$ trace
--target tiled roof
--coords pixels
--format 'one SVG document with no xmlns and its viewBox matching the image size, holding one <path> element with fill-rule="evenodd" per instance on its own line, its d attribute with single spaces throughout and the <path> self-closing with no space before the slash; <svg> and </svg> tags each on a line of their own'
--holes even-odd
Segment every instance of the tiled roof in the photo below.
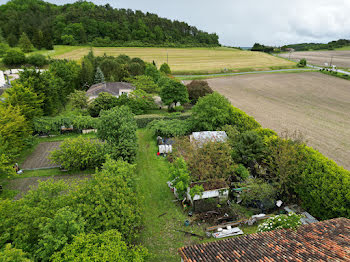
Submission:
<svg viewBox="0 0 350 262">
<path fill-rule="evenodd" d="M 183 247 L 179 249 L 179 253 L 185 262 L 191 262 L 240 261 L 272 261 L 276 262 L 287 261 L 350 261 L 350 219 L 341 218 L 328 220 L 299 227 L 296 231 L 283 229 L 260 233 L 208 243 L 191 246 Z"/>
<path fill-rule="evenodd" d="M 119 95 L 119 90 L 122 89 L 127 89 L 134 90 L 135 88 L 132 84 L 124 82 L 104 82 L 106 83 L 101 83 L 93 85 L 89 88 L 87 92 L 87 96 L 96 96 L 100 93 L 102 92 L 106 92 L 111 94 L 114 95 Z"/>
</svg>

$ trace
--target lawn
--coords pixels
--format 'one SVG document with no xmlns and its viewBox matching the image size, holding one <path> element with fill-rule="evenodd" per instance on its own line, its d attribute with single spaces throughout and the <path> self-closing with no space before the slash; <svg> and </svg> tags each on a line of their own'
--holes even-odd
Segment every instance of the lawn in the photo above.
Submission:
<svg viewBox="0 0 350 262">
<path fill-rule="evenodd" d="M 101 56 L 105 54 L 113 56 L 117 56 L 121 54 L 125 54 L 131 57 L 139 57 L 148 62 L 154 61 L 159 67 L 163 62 L 168 62 L 174 74 L 202 74 L 226 72 L 231 72 L 254 71 L 287 68 L 291 68 L 295 67 L 295 63 L 263 53 L 258 52 L 244 51 L 236 49 L 220 47 L 218 48 L 158 48 L 118 47 L 93 47 L 94 55 Z M 90 51 L 91 47 L 87 47 L 55 46 L 55 51 L 37 51 L 55 58 L 79 60 Z"/>
</svg>

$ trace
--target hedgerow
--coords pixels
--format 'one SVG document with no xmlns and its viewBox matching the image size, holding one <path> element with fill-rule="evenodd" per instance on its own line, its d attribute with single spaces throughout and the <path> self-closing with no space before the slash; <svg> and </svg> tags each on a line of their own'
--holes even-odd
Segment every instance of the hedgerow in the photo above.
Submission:
<svg viewBox="0 0 350 262">
<path fill-rule="evenodd" d="M 184 120 L 173 119 L 171 120 L 155 120 L 148 124 L 147 127 L 149 129 L 157 136 L 168 137 L 183 136 L 189 134 L 190 130 L 190 124 L 188 121 Z"/>
<path fill-rule="evenodd" d="M 175 113 L 167 115 L 156 115 L 158 114 L 143 115 L 135 116 L 135 118 L 138 128 L 145 128 L 151 122 L 155 120 L 169 120 L 174 119 L 181 120 L 185 120 L 190 118 L 191 114 L 190 112 L 186 112 L 188 113 L 178 114 L 180 113 Z"/>
</svg>

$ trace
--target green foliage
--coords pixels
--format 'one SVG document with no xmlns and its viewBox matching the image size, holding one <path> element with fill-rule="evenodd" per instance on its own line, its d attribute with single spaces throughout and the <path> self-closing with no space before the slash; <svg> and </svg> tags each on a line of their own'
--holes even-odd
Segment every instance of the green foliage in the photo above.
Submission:
<svg viewBox="0 0 350 262">
<path fill-rule="evenodd" d="M 32 54 L 34 55 L 30 55 L 27 59 L 28 64 L 30 64 L 37 67 L 42 67 L 48 64 L 49 62 L 44 55 L 40 54 Z"/>
<path fill-rule="evenodd" d="M 191 188 L 189 193 L 192 199 L 193 199 L 195 195 L 197 195 L 202 196 L 204 191 L 203 185 L 195 185 L 195 186 Z"/>
<path fill-rule="evenodd" d="M 59 133 L 62 126 L 68 127 L 72 125 L 75 129 L 79 130 L 86 129 L 96 129 L 99 122 L 99 118 L 93 118 L 89 116 L 71 115 L 69 116 L 44 117 L 34 119 L 33 124 L 33 131 L 38 134 L 55 134 Z"/>
<path fill-rule="evenodd" d="M 19 108 L 20 114 L 24 116 L 26 120 L 31 121 L 36 117 L 39 117 L 43 115 L 42 105 L 43 101 L 31 88 L 27 87 L 20 83 L 14 82 L 12 88 L 8 88 L 3 95 L 5 99 L 1 106 L 9 107 L 10 106 Z"/>
<path fill-rule="evenodd" d="M 307 64 L 306 58 L 305 60 L 304 58 L 302 59 L 298 62 L 297 67 L 305 67 Z"/>
<path fill-rule="evenodd" d="M 36 251 L 36 257 L 40 258 L 43 261 L 50 261 L 50 257 L 57 251 L 60 251 L 66 245 L 72 243 L 75 236 L 84 232 L 84 227 L 85 223 L 83 219 L 68 207 L 63 207 L 57 211 L 53 218 L 47 218 L 45 222 L 39 225 L 39 229 L 41 233 L 39 242 L 38 243 L 38 248 Z"/>
<path fill-rule="evenodd" d="M 137 115 L 144 114 L 145 111 L 150 110 L 158 108 L 157 107 L 152 96 L 146 93 L 145 91 L 141 90 L 134 90 L 134 91 L 128 94 L 123 94 L 117 98 L 117 104 L 118 106 L 122 106 L 124 105 L 129 107 L 133 113 Z"/>
<path fill-rule="evenodd" d="M 262 202 L 272 202 L 273 207 L 274 206 L 274 202 L 276 195 L 276 189 L 271 185 L 265 182 L 261 179 L 256 179 L 250 178 L 252 179 L 249 179 L 245 182 L 241 184 L 241 187 L 246 187 L 249 189 L 242 192 L 241 196 L 243 204 L 248 205 L 250 205 L 257 202 L 257 201 Z"/>
<path fill-rule="evenodd" d="M 231 147 L 227 143 L 219 142 L 209 142 L 203 145 L 198 144 L 191 142 L 186 138 L 180 138 L 175 141 L 173 148 L 173 153 L 172 155 L 178 158 L 183 157 L 186 161 L 188 165 L 193 181 L 202 181 L 213 180 L 226 179 L 235 174 L 234 173 L 233 162 L 231 156 Z"/>
<path fill-rule="evenodd" d="M 261 126 L 254 118 L 246 114 L 246 113 L 239 109 L 232 106 L 231 105 L 230 112 L 230 117 L 229 124 L 230 124 L 236 127 L 238 131 L 243 132 L 255 129 L 262 127 Z"/>
<path fill-rule="evenodd" d="M 252 51 L 256 51 L 270 53 L 274 51 L 274 48 L 270 46 L 266 46 L 258 43 L 255 43 L 251 50 Z"/>
<path fill-rule="evenodd" d="M 131 78 L 131 83 L 135 86 L 137 90 L 142 90 L 150 94 L 154 94 L 159 92 L 159 88 L 158 86 L 150 76 L 143 75 L 139 75 L 132 79 Z"/>
<path fill-rule="evenodd" d="M 130 109 L 125 106 L 121 106 L 100 113 L 100 120 L 97 135 L 100 139 L 105 140 L 108 144 L 111 156 L 115 159 L 121 158 L 126 161 L 131 162 L 135 161 L 137 145 L 136 131 L 137 127 L 136 122 Z"/>
<path fill-rule="evenodd" d="M 339 40 L 328 42 L 327 44 L 317 43 L 311 43 L 293 44 L 284 46 L 283 45 L 281 49 L 284 51 L 285 50 L 288 48 L 292 48 L 296 50 L 297 51 L 319 50 L 332 50 L 336 48 L 340 48 L 345 46 L 349 46 L 350 44 L 350 40 L 344 39 L 339 39 Z"/>
<path fill-rule="evenodd" d="M 18 39 L 16 35 L 12 32 L 8 35 L 7 39 L 7 43 L 8 41 L 9 46 L 13 48 L 14 47 L 17 45 Z"/>
<path fill-rule="evenodd" d="M 0 251 L 0 261 L 3 262 L 30 262 L 33 261 L 29 259 L 26 253 L 24 253 L 21 249 L 17 249 L 13 247 L 12 247 L 10 243 L 9 243 L 5 245 L 5 247 L 3 251 Z"/>
<path fill-rule="evenodd" d="M 63 250 L 55 254 L 53 257 L 53 262 L 69 261 L 102 262 L 106 261 L 115 262 L 130 262 L 135 261 L 142 262 L 148 255 L 148 251 L 140 246 L 129 247 L 124 241 L 120 233 L 116 230 L 113 229 L 99 234 L 92 233 L 88 234 L 83 234 L 76 236 L 74 240 L 71 244 L 66 246 Z"/>
<path fill-rule="evenodd" d="M 184 159 L 180 157 L 175 160 L 170 169 L 170 180 L 172 181 L 173 185 L 175 188 L 179 199 L 182 199 L 186 197 L 187 188 L 189 187 L 191 180 L 188 168 L 186 163 Z"/>
<path fill-rule="evenodd" d="M 196 104 L 199 98 L 213 93 L 213 91 L 210 87 L 207 81 L 198 80 L 194 80 L 186 86 L 189 94 L 189 98 L 191 102 L 192 105 Z"/>
<path fill-rule="evenodd" d="M 103 144 L 101 142 L 94 140 L 86 139 L 82 137 L 67 139 L 61 144 L 59 148 L 51 152 L 50 158 L 52 162 L 59 165 L 63 168 L 67 170 L 79 170 L 92 169 L 101 166 L 105 159 L 104 152 Z"/>
<path fill-rule="evenodd" d="M 172 120 L 155 120 L 148 124 L 146 128 L 151 129 L 155 136 L 167 137 L 184 136 L 189 134 L 190 130 L 190 126 L 188 122 L 183 120 L 174 119 Z"/>
<path fill-rule="evenodd" d="M 186 113 L 182 114 L 176 113 L 170 113 L 172 114 L 164 115 L 159 115 L 155 114 L 147 115 L 143 115 L 135 116 L 135 118 L 137 125 L 138 128 L 145 128 L 151 122 L 155 120 L 167 120 L 171 119 L 186 120 L 190 118 L 191 114 L 192 113 Z"/>
<path fill-rule="evenodd" d="M 33 46 L 30 40 L 25 32 L 23 32 L 19 40 L 19 46 L 24 53 L 27 53 L 33 51 Z"/>
<path fill-rule="evenodd" d="M 98 97 L 91 102 L 88 107 L 88 110 L 91 116 L 95 117 L 99 116 L 101 111 L 104 110 L 108 110 L 118 105 L 118 98 L 106 92 L 103 92 L 99 94 Z"/>
<path fill-rule="evenodd" d="M 159 71 L 167 75 L 170 75 L 171 74 L 171 70 L 168 64 L 167 63 L 163 63 L 160 68 Z"/>
<path fill-rule="evenodd" d="M 82 64 L 81 74 L 80 76 L 81 86 L 85 87 L 86 89 L 91 86 L 94 82 L 94 75 L 95 71 L 93 61 L 94 63 L 94 58 L 92 52 L 92 58 L 91 60 L 89 56 L 85 56 L 83 59 Z"/>
<path fill-rule="evenodd" d="M 137 238 L 142 222 L 140 199 L 136 192 L 135 177 L 135 166 L 127 163 L 121 160 L 115 161 L 108 158 L 103 166 L 101 171 L 97 172 L 92 179 L 85 184 L 79 185 L 76 191 L 71 193 L 70 196 L 72 203 L 72 209 L 81 214 L 82 217 L 86 223 L 85 228 L 85 232 L 92 232 L 101 233 L 108 230 L 115 229 L 119 231 L 127 243 L 131 243 Z"/>
<path fill-rule="evenodd" d="M 96 84 L 105 82 L 105 80 L 103 72 L 102 72 L 100 67 L 97 67 L 95 75 L 94 82 Z"/>
<path fill-rule="evenodd" d="M 162 102 L 170 107 L 174 104 L 175 107 L 178 102 L 182 104 L 183 104 L 189 101 L 188 96 L 187 88 L 181 83 L 175 80 L 170 79 L 162 88 L 160 92 L 160 96 L 162 100 Z"/>
<path fill-rule="evenodd" d="M 16 175 L 16 174 L 13 167 L 10 159 L 7 155 L 3 153 L 0 146 L 0 177 L 5 176 L 10 177 Z M 2 142 L 1 140 L 0 142 Z"/>
<path fill-rule="evenodd" d="M 155 83 L 156 82 L 157 82 L 161 76 L 160 72 L 158 71 L 156 66 L 152 64 L 148 63 L 147 62 L 145 69 L 145 73 L 144 73 L 145 75 L 151 77 Z"/>
<path fill-rule="evenodd" d="M 6 107 L 0 106 L 0 116 L 1 114 L 0 123 L 0 140 L 5 143 L 4 148 L 4 152 L 11 152 L 7 157 L 13 158 L 23 149 L 31 135 L 31 131 L 29 127 L 29 123 L 26 121 L 25 117 L 21 115 L 19 107 L 14 107 L 10 106 Z"/>
<path fill-rule="evenodd" d="M 216 92 L 206 96 L 199 99 L 197 103 L 192 109 L 192 115 L 191 120 L 194 130 L 200 131 L 204 131 L 206 130 L 211 131 L 215 130 L 219 127 L 223 126 L 230 123 L 230 117 L 231 105 L 229 101 L 223 96 Z"/>
<path fill-rule="evenodd" d="M 72 109 L 86 109 L 88 106 L 88 100 L 86 94 L 86 92 L 77 90 L 76 90 L 68 96 L 68 106 Z"/>
<path fill-rule="evenodd" d="M 303 224 L 301 223 L 300 219 L 303 217 L 300 215 L 298 215 L 294 213 L 290 213 L 287 215 L 279 215 L 272 217 L 268 219 L 263 223 L 258 226 L 258 232 L 266 232 L 278 229 L 296 229 Z"/>
<path fill-rule="evenodd" d="M 9 49 L 9 46 L 7 44 L 0 42 L 0 58 L 2 58 L 6 53 Z"/>
<path fill-rule="evenodd" d="M 267 150 L 262 137 L 258 135 L 256 131 L 252 130 L 251 131 L 247 131 L 237 136 L 236 142 L 233 149 L 232 156 L 235 162 L 241 163 L 246 166 L 251 166 L 256 163 L 260 163 L 264 157 Z"/>
<path fill-rule="evenodd" d="M 26 61 L 25 55 L 22 51 L 18 51 L 13 49 L 9 49 L 5 54 L 2 61 L 3 61 L 4 64 L 8 66 L 19 66 L 25 63 Z"/>
<path fill-rule="evenodd" d="M 237 168 L 234 170 L 235 172 L 243 181 L 248 179 L 250 175 L 249 171 L 243 166 L 245 165 L 239 164 Z"/>
</svg>

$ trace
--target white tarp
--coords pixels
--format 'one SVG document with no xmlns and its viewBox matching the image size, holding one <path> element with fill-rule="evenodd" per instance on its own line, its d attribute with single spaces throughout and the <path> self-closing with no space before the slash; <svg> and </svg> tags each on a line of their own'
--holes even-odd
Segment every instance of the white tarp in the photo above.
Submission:
<svg viewBox="0 0 350 262">
<path fill-rule="evenodd" d="M 3 71 L 0 71 L 0 87 L 4 86 L 5 84 L 6 86 L 6 81 Z"/>
<path fill-rule="evenodd" d="M 228 138 L 226 132 L 224 131 L 205 131 L 201 132 L 193 132 L 191 136 L 190 135 L 190 140 L 191 142 L 195 142 L 199 144 L 199 146 L 201 146 L 206 143 L 211 142 L 226 142 Z"/>
<path fill-rule="evenodd" d="M 159 145 L 159 153 L 162 154 L 167 154 L 172 153 L 172 145 Z"/>
</svg>

